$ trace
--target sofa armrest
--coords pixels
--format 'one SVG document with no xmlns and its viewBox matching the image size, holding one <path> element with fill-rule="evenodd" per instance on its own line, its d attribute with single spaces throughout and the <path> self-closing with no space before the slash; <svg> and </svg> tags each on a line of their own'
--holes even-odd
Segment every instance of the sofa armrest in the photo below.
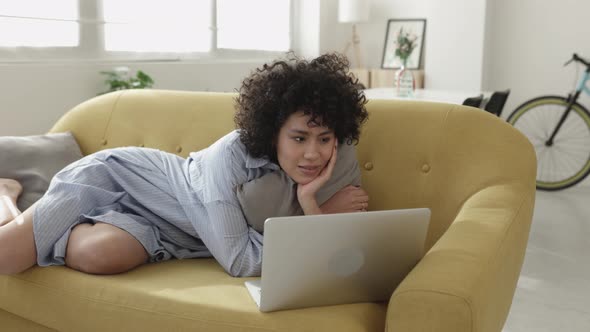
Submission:
<svg viewBox="0 0 590 332">
<path fill-rule="evenodd" d="M 501 184 L 487 187 L 477 192 L 467 199 L 451 226 L 404 280 L 391 297 L 386 318 L 386 331 L 501 331 L 509 311 L 524 257 L 533 213 L 535 189 L 518 184 Z"/>
</svg>

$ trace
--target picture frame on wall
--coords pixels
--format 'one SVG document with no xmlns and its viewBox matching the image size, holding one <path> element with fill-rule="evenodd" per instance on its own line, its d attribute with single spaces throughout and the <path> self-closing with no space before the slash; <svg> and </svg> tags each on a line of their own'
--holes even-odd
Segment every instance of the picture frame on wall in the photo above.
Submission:
<svg viewBox="0 0 590 332">
<path fill-rule="evenodd" d="M 424 41 L 425 37 L 426 19 L 389 19 L 387 23 L 386 34 L 381 67 L 384 69 L 396 69 L 402 67 L 402 62 L 399 56 L 396 55 L 396 50 L 400 33 L 411 39 L 415 39 L 415 46 L 407 61 L 407 69 L 419 69 L 421 66 Z"/>
</svg>

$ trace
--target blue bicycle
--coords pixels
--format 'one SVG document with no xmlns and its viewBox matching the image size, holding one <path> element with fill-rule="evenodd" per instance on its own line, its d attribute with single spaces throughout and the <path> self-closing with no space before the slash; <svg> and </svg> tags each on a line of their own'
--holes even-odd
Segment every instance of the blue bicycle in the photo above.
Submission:
<svg viewBox="0 0 590 332">
<path fill-rule="evenodd" d="M 565 65 L 575 61 L 585 65 L 586 69 L 574 91 L 566 97 L 550 95 L 538 97 L 527 101 L 516 108 L 507 120 L 511 124 L 527 136 L 534 146 L 537 157 L 537 172 L 536 185 L 539 190 L 560 190 L 573 186 L 587 177 L 590 172 L 590 112 L 577 101 L 583 91 L 590 96 L 590 88 L 586 85 L 590 78 L 590 62 L 573 53 L 573 56 Z"/>
</svg>

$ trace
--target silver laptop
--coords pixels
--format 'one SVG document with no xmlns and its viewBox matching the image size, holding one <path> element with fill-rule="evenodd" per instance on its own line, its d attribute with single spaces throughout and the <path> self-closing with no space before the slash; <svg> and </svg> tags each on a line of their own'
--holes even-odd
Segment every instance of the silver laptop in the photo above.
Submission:
<svg viewBox="0 0 590 332">
<path fill-rule="evenodd" d="M 246 282 L 246 286 L 261 311 L 266 312 L 289 309 L 349 303 L 387 301 L 397 286 L 423 256 L 424 244 L 430 219 L 430 210 L 426 208 L 412 209 L 379 211 L 339 214 L 269 218 L 265 221 L 263 260 L 261 278 Z"/>
</svg>

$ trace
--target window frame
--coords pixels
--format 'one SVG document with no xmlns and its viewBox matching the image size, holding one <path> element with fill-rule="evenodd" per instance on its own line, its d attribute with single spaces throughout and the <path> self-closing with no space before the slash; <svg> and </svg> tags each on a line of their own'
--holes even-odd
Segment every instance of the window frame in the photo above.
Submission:
<svg viewBox="0 0 590 332">
<path fill-rule="evenodd" d="M 289 34 L 289 50 L 283 51 L 247 50 L 217 48 L 217 38 L 215 29 L 216 23 L 216 18 L 212 9 L 212 27 L 211 31 L 212 37 L 211 48 L 210 52 L 188 52 L 184 53 L 168 52 L 141 52 L 107 51 L 104 46 L 104 34 L 103 30 L 104 22 L 102 15 L 102 0 L 89 1 L 85 0 L 78 0 L 79 45 L 72 47 L 32 47 L 24 46 L 16 47 L 0 46 L 0 63 L 68 62 L 198 62 L 226 62 L 245 61 L 274 58 L 292 50 L 295 43 L 295 26 L 296 0 L 289 0 L 290 15 Z M 214 7 L 216 0 L 209 0 Z"/>
</svg>

